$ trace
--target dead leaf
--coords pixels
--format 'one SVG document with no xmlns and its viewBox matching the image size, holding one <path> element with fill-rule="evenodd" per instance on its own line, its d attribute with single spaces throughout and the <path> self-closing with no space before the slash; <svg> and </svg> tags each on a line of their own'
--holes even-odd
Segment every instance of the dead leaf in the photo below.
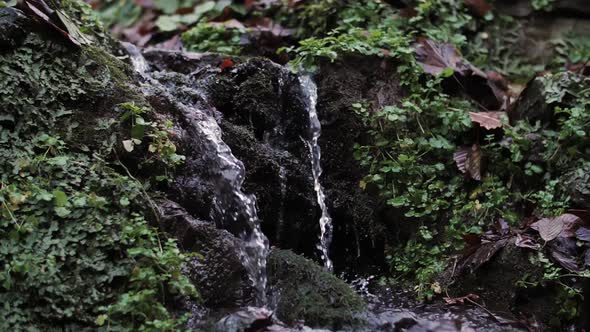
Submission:
<svg viewBox="0 0 590 332">
<path fill-rule="evenodd" d="M 538 231 L 542 239 L 547 242 L 552 240 L 556 238 L 562 231 L 564 227 L 564 223 L 556 218 L 543 218 L 536 222 L 531 225 L 531 228 Z"/>
<path fill-rule="evenodd" d="M 582 219 L 577 216 L 573 214 L 566 213 L 566 214 L 561 215 L 555 219 L 560 219 L 561 221 L 564 225 L 564 227 L 560 235 L 560 236 L 565 237 L 572 237 L 576 236 L 576 232 L 581 225 L 582 223 Z"/>
<path fill-rule="evenodd" d="M 484 17 L 492 8 L 492 6 L 484 0 L 464 0 L 464 2 L 469 9 L 477 16 L 480 17 Z"/>
<path fill-rule="evenodd" d="M 585 227 L 580 227 L 576 232 L 575 234 L 577 239 L 582 241 L 589 242 L 590 242 L 590 229 L 589 229 Z"/>
<path fill-rule="evenodd" d="M 583 269 L 579 267 L 578 263 L 574 258 L 563 253 L 557 250 L 550 250 L 550 255 L 553 260 L 560 265 L 566 269 L 572 272 L 579 272 L 583 270 Z"/>
<path fill-rule="evenodd" d="M 529 226 L 533 229 L 538 231 L 542 239 L 548 242 L 554 239 L 558 236 L 565 237 L 571 237 L 576 236 L 576 231 L 582 223 L 582 220 L 574 214 L 568 213 L 552 218 L 543 218 L 534 223 Z"/>
<path fill-rule="evenodd" d="M 225 71 L 227 69 L 232 68 L 235 64 L 231 59 L 227 58 L 225 59 L 223 59 L 220 65 L 220 69 L 223 71 Z"/>
<path fill-rule="evenodd" d="M 479 299 L 479 296 L 471 293 L 461 297 L 452 298 L 450 297 L 444 297 L 443 300 L 444 300 L 446 304 L 450 305 L 459 304 L 464 304 L 466 300 L 467 301 L 471 300 L 472 301 Z"/>
<path fill-rule="evenodd" d="M 584 262 L 586 266 L 590 266 L 590 249 L 589 249 L 585 251 L 584 256 Z"/>
<path fill-rule="evenodd" d="M 516 237 L 515 244 L 517 247 L 533 249 L 534 250 L 538 250 L 541 248 L 541 244 L 537 243 L 532 237 L 526 234 L 517 234 Z"/>
<path fill-rule="evenodd" d="M 75 23 L 64 13 L 59 10 L 53 10 L 42 0 L 24 0 L 23 2 L 19 3 L 21 7 L 39 21 L 47 24 L 54 30 L 58 32 L 78 47 L 83 44 L 90 44 L 91 42 L 79 29 Z"/>
<path fill-rule="evenodd" d="M 456 73 L 463 75 L 469 67 L 464 64 L 460 55 L 456 48 L 452 44 L 446 43 L 437 43 L 428 39 L 422 39 L 416 46 L 416 58 L 426 73 L 434 75 L 440 75 L 446 68 L 450 68 Z"/>
<path fill-rule="evenodd" d="M 502 118 L 506 117 L 506 112 L 470 112 L 469 114 L 472 122 L 478 124 L 482 127 L 488 130 L 499 128 L 503 126 Z"/>
<path fill-rule="evenodd" d="M 458 151 L 454 153 L 454 159 L 458 168 L 462 173 L 467 174 L 471 178 L 478 181 L 481 181 L 481 157 L 482 155 L 481 150 L 478 144 L 474 144 L 470 147 L 463 147 Z"/>
</svg>

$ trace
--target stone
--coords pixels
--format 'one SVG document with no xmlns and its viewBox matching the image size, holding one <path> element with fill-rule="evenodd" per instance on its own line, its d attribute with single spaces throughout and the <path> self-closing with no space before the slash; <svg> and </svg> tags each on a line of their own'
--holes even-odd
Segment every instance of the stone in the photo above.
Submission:
<svg viewBox="0 0 590 332">
<path fill-rule="evenodd" d="M 336 330 L 341 329 L 351 329 L 362 322 L 356 316 L 365 309 L 365 304 L 361 297 L 354 292 L 347 284 L 312 261 L 287 250 L 274 249 L 268 257 L 268 275 L 270 294 L 276 308 L 277 317 L 288 324 L 292 324 L 299 320 L 303 321 L 305 325 L 316 328 L 324 328 Z"/>
<path fill-rule="evenodd" d="M 216 228 L 214 224 L 193 218 L 187 211 L 175 202 L 168 200 L 159 200 L 158 205 L 159 218 L 157 222 L 160 228 L 178 240 L 178 245 L 183 251 L 190 252 L 195 254 L 186 267 L 185 272 L 198 289 L 205 304 L 209 307 L 236 307 L 250 302 L 253 298 L 253 291 L 245 269 L 241 264 L 239 249 L 243 244 L 235 237 L 227 231 Z"/>
<path fill-rule="evenodd" d="M 19 46 L 23 41 L 29 32 L 31 28 L 30 20 L 19 10 L 11 7 L 0 7 L 0 51 L 9 50 Z"/>
</svg>

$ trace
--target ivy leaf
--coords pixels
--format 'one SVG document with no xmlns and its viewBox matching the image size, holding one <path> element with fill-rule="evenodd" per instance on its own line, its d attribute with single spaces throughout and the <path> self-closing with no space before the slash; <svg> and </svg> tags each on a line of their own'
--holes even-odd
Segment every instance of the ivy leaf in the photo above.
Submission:
<svg viewBox="0 0 590 332">
<path fill-rule="evenodd" d="M 489 130 L 502 127 L 503 125 L 502 118 L 507 114 L 504 112 L 469 112 L 470 120 L 471 118 L 472 123 L 476 123 L 485 129 Z"/>
<path fill-rule="evenodd" d="M 62 207 L 66 205 L 68 201 L 67 195 L 62 191 L 60 190 L 54 190 L 53 193 L 55 207 Z"/>
<path fill-rule="evenodd" d="M 70 210 L 64 207 L 55 207 L 54 210 L 58 216 L 63 218 L 64 217 L 68 216 L 71 212 Z"/>
<path fill-rule="evenodd" d="M 478 144 L 474 144 L 470 147 L 463 147 L 458 151 L 454 153 L 454 159 L 457 166 L 459 170 L 463 173 L 467 175 L 474 180 L 481 181 L 481 157 L 482 155 L 480 147 Z"/>
<path fill-rule="evenodd" d="M 394 207 L 399 207 L 404 206 L 407 202 L 407 200 L 405 196 L 397 196 L 397 197 L 390 199 L 386 202 L 390 205 Z"/>
<path fill-rule="evenodd" d="M 95 320 L 95 324 L 98 326 L 103 326 L 106 321 L 108 317 L 108 316 L 104 314 L 97 316 L 97 318 Z"/>
<path fill-rule="evenodd" d="M 121 197 L 119 201 L 119 204 L 124 207 L 129 205 L 130 203 L 129 199 L 126 197 Z"/>
<path fill-rule="evenodd" d="M 132 152 L 134 148 L 134 144 L 132 140 L 124 140 L 122 142 L 124 149 L 128 152 Z"/>
</svg>

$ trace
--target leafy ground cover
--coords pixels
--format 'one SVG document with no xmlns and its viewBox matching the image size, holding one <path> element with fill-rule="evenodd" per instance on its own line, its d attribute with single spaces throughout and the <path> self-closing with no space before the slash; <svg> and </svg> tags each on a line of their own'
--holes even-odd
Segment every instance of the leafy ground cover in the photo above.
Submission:
<svg viewBox="0 0 590 332">
<path fill-rule="evenodd" d="M 0 170 L 0 303 L 0 330 L 81 329 L 102 327 L 111 330 L 170 330 L 178 328 L 185 321 L 170 309 L 171 299 L 176 296 L 197 297 L 196 289 L 180 271 L 188 257 L 180 252 L 175 242 L 162 236 L 146 221 L 153 218 L 148 193 L 151 180 L 138 180 L 129 173 L 117 157 L 126 152 L 120 148 L 131 135 L 137 144 L 142 139 L 150 143 L 151 158 L 139 158 L 145 164 L 157 162 L 168 166 L 170 144 L 164 131 L 148 125 L 149 111 L 141 112 L 146 119 L 141 118 L 135 103 L 146 103 L 130 88 L 126 65 L 95 45 L 109 43 L 92 17 L 86 4 L 63 1 L 63 15 L 70 15 L 78 27 L 87 27 L 86 34 L 94 38 L 93 45 L 75 48 L 72 41 L 60 43 L 34 32 L 13 35 L 15 46 L 0 53 Z M 0 8 L 3 17 L 18 17 L 11 8 Z M 29 22 L 24 22 L 20 29 L 30 29 Z"/>
</svg>

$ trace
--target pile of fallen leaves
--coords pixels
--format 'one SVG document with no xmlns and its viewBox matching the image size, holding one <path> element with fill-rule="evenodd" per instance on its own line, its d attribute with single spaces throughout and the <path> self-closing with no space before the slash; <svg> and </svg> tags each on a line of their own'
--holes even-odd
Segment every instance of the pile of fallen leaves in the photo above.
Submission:
<svg viewBox="0 0 590 332">
<path fill-rule="evenodd" d="M 229 29 L 237 29 L 243 32 L 239 45 L 248 46 L 262 55 L 273 53 L 287 42 L 293 33 L 293 29 L 286 29 L 265 14 L 283 6 L 296 7 L 300 1 L 283 2 L 278 0 L 210 1 L 180 0 L 171 1 L 165 0 L 126 0 L 120 1 L 98 0 L 88 0 L 89 4 L 96 10 L 115 36 L 124 41 L 130 42 L 140 47 L 151 45 L 161 48 L 177 50 L 183 48 L 181 34 L 197 24 L 201 24 Z"/>
</svg>

